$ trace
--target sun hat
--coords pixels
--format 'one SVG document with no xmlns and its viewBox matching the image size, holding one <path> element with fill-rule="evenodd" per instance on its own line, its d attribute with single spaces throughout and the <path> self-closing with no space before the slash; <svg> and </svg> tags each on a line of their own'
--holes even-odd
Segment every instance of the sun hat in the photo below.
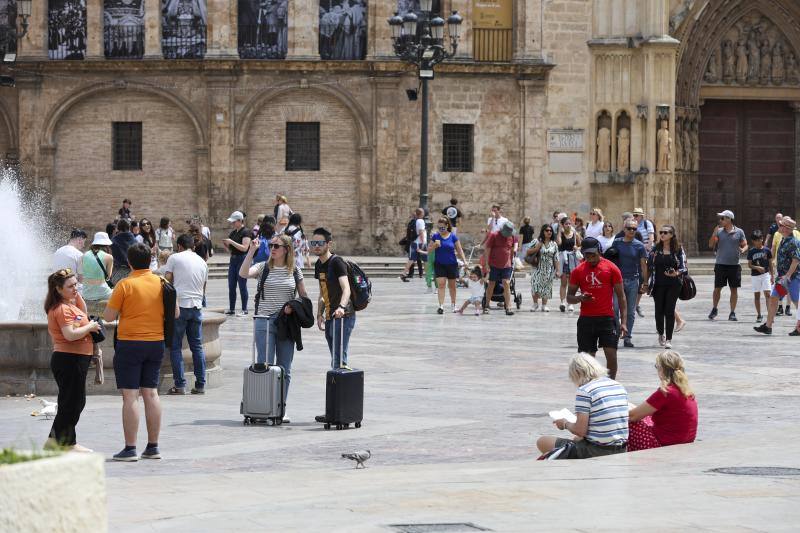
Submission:
<svg viewBox="0 0 800 533">
<path fill-rule="evenodd" d="M 109 235 L 105 232 L 100 231 L 95 233 L 93 241 L 91 244 L 93 246 L 97 245 L 102 246 L 111 246 L 112 242 L 108 236 Z"/>
</svg>

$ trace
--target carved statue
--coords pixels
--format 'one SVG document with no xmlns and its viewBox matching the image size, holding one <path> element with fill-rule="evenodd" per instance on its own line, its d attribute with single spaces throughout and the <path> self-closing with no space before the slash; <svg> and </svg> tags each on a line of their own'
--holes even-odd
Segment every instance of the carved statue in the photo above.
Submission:
<svg viewBox="0 0 800 533">
<path fill-rule="evenodd" d="M 683 121 L 680 119 L 676 119 L 675 146 L 675 170 L 683 170 L 684 168 L 683 164 L 684 156 L 683 157 L 684 152 L 682 134 L 683 136 Z"/>
<path fill-rule="evenodd" d="M 750 35 L 747 46 L 748 52 L 748 64 L 749 66 L 747 76 L 747 82 L 752 83 L 757 83 L 759 79 L 761 58 L 760 49 L 756 35 L 755 29 Z"/>
<path fill-rule="evenodd" d="M 669 172 L 669 164 L 671 156 L 672 140 L 670 137 L 668 127 L 668 121 L 663 120 L 657 135 L 657 145 L 658 149 L 656 171 L 659 172 Z"/>
<path fill-rule="evenodd" d="M 773 49 L 772 56 L 772 75 L 771 73 L 772 80 L 775 85 L 782 85 L 785 78 L 785 69 L 783 49 L 782 43 L 778 41 Z"/>
<path fill-rule="evenodd" d="M 709 83 L 717 83 L 719 80 L 717 68 L 717 56 L 715 51 L 713 51 L 710 57 L 708 64 L 707 69 L 704 76 L 705 81 Z"/>
<path fill-rule="evenodd" d="M 761 59 L 759 81 L 763 85 L 769 84 L 770 80 L 772 63 L 772 48 L 769 39 L 765 38 L 762 42 L 761 51 Z"/>
<path fill-rule="evenodd" d="M 788 83 L 796 85 L 800 83 L 800 71 L 798 71 L 798 67 L 796 58 L 793 52 L 790 51 L 787 56 L 786 61 L 786 79 Z"/>
<path fill-rule="evenodd" d="M 740 84 L 745 83 L 747 79 L 748 67 L 748 62 L 747 49 L 743 38 L 737 42 L 736 57 L 737 57 L 736 66 L 736 81 Z"/>
<path fill-rule="evenodd" d="M 699 172 L 699 163 L 700 159 L 699 146 L 699 136 L 698 125 L 696 121 L 692 122 L 690 139 L 691 147 L 690 154 L 691 152 L 691 171 L 695 172 Z"/>
<path fill-rule="evenodd" d="M 732 40 L 725 40 L 722 45 L 723 77 L 725 83 L 730 83 L 735 79 L 736 73 L 735 58 Z"/>
<path fill-rule="evenodd" d="M 682 160 L 681 164 L 684 170 L 691 171 L 692 164 L 691 151 L 691 120 L 685 119 L 682 131 L 682 138 L 681 142 L 683 147 Z"/>
<path fill-rule="evenodd" d="M 597 141 L 597 155 L 596 170 L 599 172 L 610 172 L 611 167 L 610 160 L 611 136 L 611 132 L 609 128 L 605 127 L 601 127 L 598 132 Z"/>
<path fill-rule="evenodd" d="M 617 145 L 617 172 L 622 173 L 628 173 L 630 170 L 630 129 L 622 127 L 619 131 Z"/>
</svg>

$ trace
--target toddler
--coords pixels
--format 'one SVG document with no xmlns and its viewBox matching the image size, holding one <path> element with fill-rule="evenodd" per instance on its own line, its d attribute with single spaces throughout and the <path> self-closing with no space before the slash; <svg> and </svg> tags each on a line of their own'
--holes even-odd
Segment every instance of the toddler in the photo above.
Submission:
<svg viewBox="0 0 800 533">
<path fill-rule="evenodd" d="M 480 266 L 476 266 L 470 273 L 469 278 L 468 287 L 470 291 L 470 296 L 462 305 L 458 312 L 459 314 L 463 314 L 464 310 L 472 303 L 475 307 L 475 315 L 480 315 L 482 306 L 483 298 L 485 290 L 482 272 Z"/>
<path fill-rule="evenodd" d="M 161 250 L 158 254 L 157 262 L 159 267 L 155 270 L 154 269 L 154 274 L 161 276 L 164 276 L 166 272 L 166 265 L 167 261 L 172 254 L 171 250 Z"/>
</svg>

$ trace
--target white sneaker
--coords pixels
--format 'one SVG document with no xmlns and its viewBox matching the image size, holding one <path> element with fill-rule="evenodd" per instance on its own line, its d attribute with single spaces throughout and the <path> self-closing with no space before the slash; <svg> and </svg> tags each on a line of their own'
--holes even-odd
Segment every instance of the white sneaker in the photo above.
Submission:
<svg viewBox="0 0 800 533">
<path fill-rule="evenodd" d="M 530 309 L 530 312 L 535 312 L 539 310 L 539 304 L 537 303 L 533 305 L 532 305 Z"/>
<path fill-rule="evenodd" d="M 659 339 L 658 340 L 659 344 L 661 347 L 665 347 L 666 340 L 664 335 L 659 335 Z"/>
<path fill-rule="evenodd" d="M 574 313 L 574 305 L 569 304 L 568 309 L 567 309 L 569 313 Z"/>
<path fill-rule="evenodd" d="M 667 340 L 666 340 L 664 344 L 664 348 L 666 349 L 670 349 L 672 348 L 671 341 Z"/>
<path fill-rule="evenodd" d="M 480 316 L 481 314 L 482 313 L 478 310 L 475 311 L 475 316 Z"/>
<path fill-rule="evenodd" d="M 549 313 L 550 311 L 549 307 L 545 306 L 542 306 L 541 310 L 542 312 Z"/>
<path fill-rule="evenodd" d="M 456 304 L 452 304 L 452 312 L 455 313 L 457 312 L 457 309 Z"/>
</svg>

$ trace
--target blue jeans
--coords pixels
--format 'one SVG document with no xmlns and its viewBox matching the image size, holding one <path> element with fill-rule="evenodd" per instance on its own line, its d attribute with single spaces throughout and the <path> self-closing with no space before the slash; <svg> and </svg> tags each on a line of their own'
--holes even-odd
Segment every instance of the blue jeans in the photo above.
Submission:
<svg viewBox="0 0 800 533">
<path fill-rule="evenodd" d="M 278 329 L 276 324 L 279 313 L 275 313 L 270 318 L 255 318 L 255 343 L 258 363 L 263 363 L 268 362 L 269 365 L 277 365 L 283 367 L 285 379 L 284 394 L 284 402 L 286 399 L 291 379 L 291 369 L 295 347 L 294 342 L 290 339 L 285 339 L 281 340 L 277 338 Z"/>
<path fill-rule="evenodd" d="M 632 331 L 635 319 L 635 309 L 640 287 L 640 279 L 638 278 L 623 278 L 623 286 L 626 299 L 627 315 L 626 320 L 627 334 L 623 338 L 630 340 L 632 336 Z M 619 311 L 619 305 L 615 294 L 614 293 L 613 301 L 615 316 L 615 322 L 619 331 L 620 314 Z"/>
<path fill-rule="evenodd" d="M 229 310 L 235 310 L 236 304 L 236 293 L 237 283 L 241 295 L 242 305 L 242 310 L 247 312 L 248 298 L 247 279 L 239 276 L 239 271 L 246 255 L 231 255 L 230 260 L 228 274 L 229 304 Z"/>
<path fill-rule="evenodd" d="M 325 336 L 332 356 L 331 363 L 331 367 L 335 369 L 348 364 L 349 346 L 350 337 L 356 322 L 356 317 L 354 313 L 353 315 L 337 319 L 325 320 Z M 343 338 L 340 338 L 342 325 L 342 321 L 344 327 Z"/>
<path fill-rule="evenodd" d="M 184 377 L 184 364 L 181 350 L 183 338 L 185 333 L 191 351 L 196 382 L 195 388 L 203 388 L 205 384 L 205 374 L 206 364 L 202 341 L 202 310 L 197 308 L 185 308 L 181 307 L 179 316 L 175 318 L 173 341 L 170 352 L 173 375 L 175 386 L 181 388 L 186 386 L 186 381 Z"/>
</svg>

